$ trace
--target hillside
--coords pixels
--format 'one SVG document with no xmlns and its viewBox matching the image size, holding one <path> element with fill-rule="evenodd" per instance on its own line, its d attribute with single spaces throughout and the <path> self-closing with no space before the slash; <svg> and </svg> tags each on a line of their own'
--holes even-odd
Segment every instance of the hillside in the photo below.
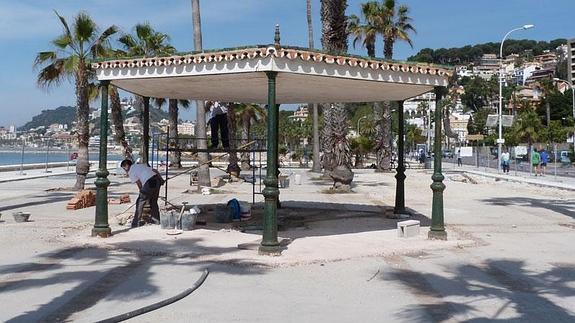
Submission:
<svg viewBox="0 0 575 323">
<path fill-rule="evenodd" d="M 40 114 L 33 117 L 31 121 L 18 128 L 18 130 L 24 131 L 41 126 L 47 127 L 54 123 L 67 124 L 70 130 L 75 119 L 76 109 L 77 108 L 69 106 L 62 106 L 55 109 L 49 109 L 43 110 Z M 150 118 L 151 122 L 158 122 L 162 119 L 168 119 L 168 113 L 164 110 L 151 107 L 150 110 Z M 128 114 L 124 109 L 123 114 L 124 118 L 135 116 L 137 115 L 136 111 L 132 109 Z M 99 117 L 90 121 L 98 128 L 99 126 Z"/>
<path fill-rule="evenodd" d="M 480 44 L 472 45 L 456 48 L 443 48 L 437 49 L 425 48 L 421 50 L 415 55 L 408 58 L 408 61 L 412 61 L 451 65 L 466 64 L 471 63 L 479 59 L 484 54 L 499 54 L 500 43 L 491 42 Z M 519 40 L 510 39 L 505 41 L 504 52 L 504 56 L 514 53 L 519 54 L 536 55 L 540 55 L 546 50 L 554 50 L 559 46 L 567 43 L 566 39 L 557 39 L 549 41 Z"/>
<path fill-rule="evenodd" d="M 71 106 L 61 106 L 55 109 L 50 109 L 42 110 L 40 114 L 33 117 L 31 121 L 28 122 L 17 130 L 27 130 L 41 126 L 47 127 L 50 125 L 55 123 L 66 124 L 71 128 L 73 121 L 75 121 L 76 108 Z"/>
</svg>

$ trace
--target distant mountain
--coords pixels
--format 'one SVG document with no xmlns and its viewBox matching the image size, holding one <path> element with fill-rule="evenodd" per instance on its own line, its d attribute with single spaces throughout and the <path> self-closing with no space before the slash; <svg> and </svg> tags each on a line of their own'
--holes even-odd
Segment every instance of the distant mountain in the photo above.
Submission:
<svg viewBox="0 0 575 323">
<path fill-rule="evenodd" d="M 40 114 L 33 117 L 31 121 L 22 126 L 18 130 L 24 131 L 41 126 L 49 127 L 52 124 L 56 123 L 68 125 L 68 129 L 72 129 L 72 124 L 76 119 L 76 108 L 71 106 L 61 106 L 55 109 L 51 109 L 43 110 Z M 165 111 L 154 107 L 150 107 L 150 121 L 153 123 L 158 122 L 162 119 L 168 119 L 169 114 Z M 137 116 L 137 112 L 133 109 L 129 111 L 123 110 L 124 119 L 128 117 Z M 99 118 L 90 121 L 95 125 L 95 128 L 98 128 L 100 123 Z"/>
<path fill-rule="evenodd" d="M 483 54 L 499 54 L 500 47 L 500 43 L 491 42 L 480 44 L 472 45 L 456 48 L 443 48 L 437 49 L 425 48 L 421 50 L 415 55 L 408 58 L 408 61 L 412 61 L 452 65 L 462 65 L 474 62 L 481 58 Z M 504 52 L 504 56 L 515 53 L 520 55 L 525 54 L 533 56 L 542 54 L 546 50 L 555 50 L 558 46 L 567 44 L 566 39 L 556 39 L 548 42 L 544 41 L 526 40 L 518 40 L 510 39 L 505 41 Z"/>
<path fill-rule="evenodd" d="M 75 120 L 76 108 L 71 106 L 61 106 L 55 109 L 50 109 L 44 110 L 38 115 L 34 116 L 30 122 L 28 122 L 17 130 L 24 130 L 24 131 L 41 126 L 47 127 L 54 123 L 65 124 L 70 128 Z"/>
</svg>

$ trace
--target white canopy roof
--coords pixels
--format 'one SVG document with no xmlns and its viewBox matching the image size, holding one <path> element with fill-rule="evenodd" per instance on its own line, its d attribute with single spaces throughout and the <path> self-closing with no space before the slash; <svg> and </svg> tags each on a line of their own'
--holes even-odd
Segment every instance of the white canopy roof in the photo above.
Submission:
<svg viewBox="0 0 575 323">
<path fill-rule="evenodd" d="M 99 80 L 110 80 L 112 84 L 127 91 L 143 96 L 179 99 L 212 100 L 251 103 L 267 103 L 268 93 L 266 72 L 272 71 L 277 72 L 276 102 L 280 104 L 289 103 L 368 102 L 387 100 L 391 101 L 408 99 L 430 91 L 436 86 L 447 86 L 451 70 L 433 65 L 416 63 L 403 63 L 347 56 L 336 56 L 297 48 L 283 47 L 279 48 L 271 47 L 255 47 L 176 56 L 103 61 L 92 64 Z"/>
</svg>

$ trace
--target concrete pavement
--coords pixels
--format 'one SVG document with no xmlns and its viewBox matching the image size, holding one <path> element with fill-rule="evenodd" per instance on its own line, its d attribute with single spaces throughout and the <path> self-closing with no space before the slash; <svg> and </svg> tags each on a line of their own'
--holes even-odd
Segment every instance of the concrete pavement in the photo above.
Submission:
<svg viewBox="0 0 575 323">
<path fill-rule="evenodd" d="M 199 230 L 173 237 L 158 234 L 153 226 L 116 234 L 112 239 L 98 239 L 87 237 L 93 220 L 93 208 L 71 212 L 63 211 L 65 201 L 10 209 L 31 211 L 35 222 L 18 224 L 8 219 L 0 225 L 0 241 L 3 246 L 0 267 L 0 301 L 8 310 L 0 312 L 0 320 L 16 322 L 64 320 L 90 322 L 137 308 L 177 294 L 193 283 L 205 267 L 213 271 L 201 288 L 181 301 L 131 320 L 135 322 L 180 321 L 215 322 L 243 321 L 250 322 L 314 322 L 321 321 L 344 322 L 354 321 L 375 322 L 458 322 L 465 321 L 570 322 L 575 319 L 575 246 L 571 243 L 575 237 L 575 201 L 570 191 L 505 181 L 483 180 L 476 184 L 460 182 L 454 173 L 446 172 L 445 215 L 449 237 L 454 241 L 473 241 L 471 245 L 431 245 L 425 240 L 397 240 L 383 218 L 357 221 L 351 215 L 386 209 L 394 200 L 394 174 L 377 174 L 364 170 L 356 173 L 354 193 L 338 195 L 319 193 L 330 185 L 301 170 L 303 184 L 280 190 L 285 205 L 304 202 L 324 208 L 324 215 L 350 213 L 344 218 L 309 223 L 304 227 L 287 231 L 296 238 L 283 257 L 261 259 L 238 251 L 233 240 L 249 238 L 225 229 Z M 170 183 L 170 198 L 175 203 L 185 200 L 200 204 L 225 201 L 231 197 L 251 200 L 249 184 L 229 184 L 221 188 L 221 193 L 208 196 L 181 193 L 187 186 L 185 175 Z M 406 184 L 406 203 L 413 211 L 429 216 L 431 208 L 430 171 L 409 170 Z M 112 194 L 136 192 L 124 178 L 112 176 Z M 29 181 L 30 193 L 41 194 L 41 188 L 55 185 L 54 179 L 38 179 Z M 127 207 L 110 205 L 110 216 L 121 212 Z M 15 192 L 10 199 L 2 199 L 2 205 L 20 202 Z M 4 183 L 0 185 L 3 194 L 9 190 Z M 407 245 L 393 248 L 398 241 Z M 113 223 L 114 230 L 123 229 Z"/>
</svg>

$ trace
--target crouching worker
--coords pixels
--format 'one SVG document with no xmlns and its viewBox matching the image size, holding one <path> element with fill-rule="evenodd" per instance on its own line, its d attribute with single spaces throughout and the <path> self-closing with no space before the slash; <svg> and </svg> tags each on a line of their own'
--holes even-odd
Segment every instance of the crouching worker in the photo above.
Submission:
<svg viewBox="0 0 575 323">
<path fill-rule="evenodd" d="M 145 202 L 148 201 L 151 211 L 151 216 L 153 221 L 159 224 L 160 222 L 160 217 L 158 203 L 158 199 L 160 188 L 164 183 L 164 181 L 158 171 L 145 164 L 135 164 L 130 160 L 126 159 L 121 162 L 121 166 L 127 173 L 132 183 L 136 183 L 139 189 L 139 195 L 136 202 L 136 208 L 133 220 L 131 226 L 133 228 L 139 226 Z"/>
</svg>

